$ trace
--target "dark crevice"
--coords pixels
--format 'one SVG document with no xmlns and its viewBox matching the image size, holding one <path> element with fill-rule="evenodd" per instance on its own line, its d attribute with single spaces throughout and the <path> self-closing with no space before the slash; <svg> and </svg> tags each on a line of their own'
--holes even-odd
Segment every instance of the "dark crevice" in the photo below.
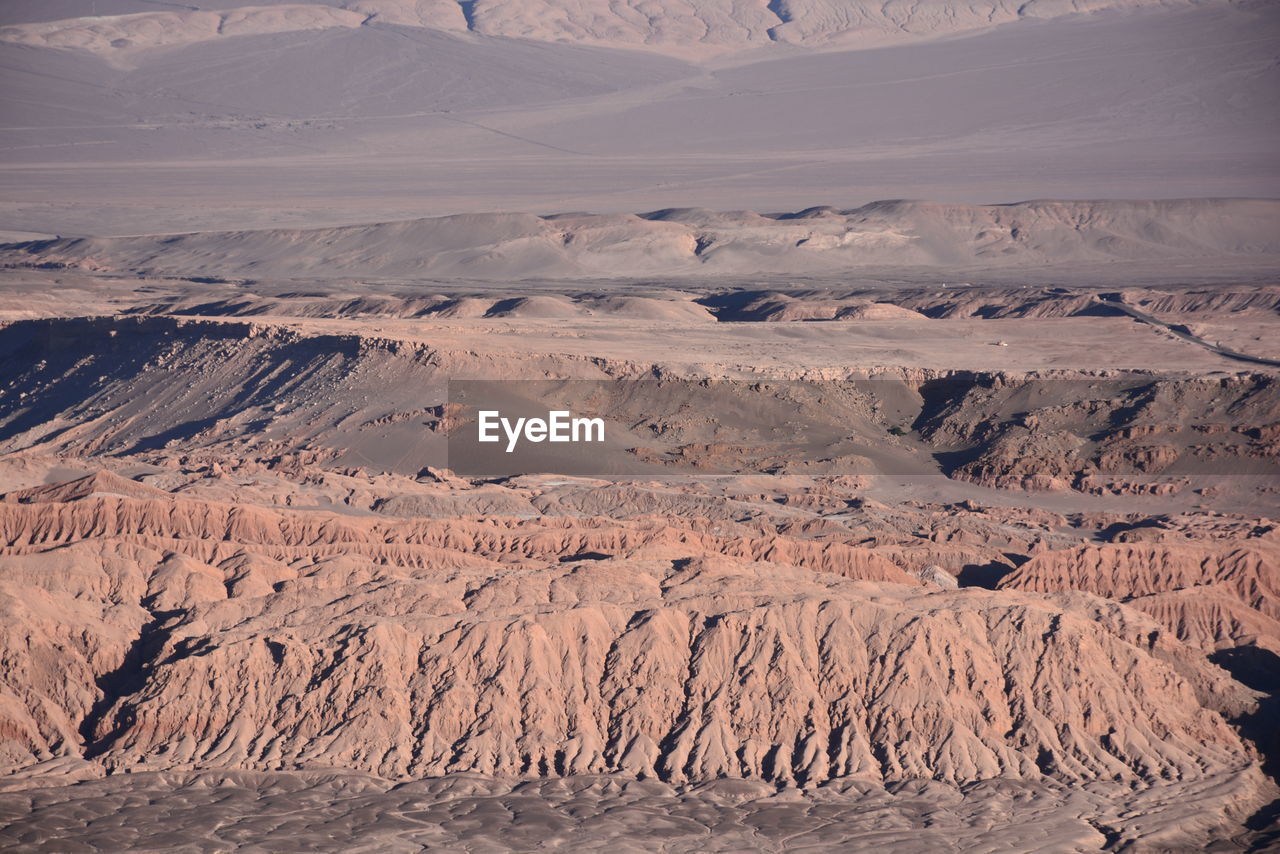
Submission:
<svg viewBox="0 0 1280 854">
<path fill-rule="evenodd" d="M 1252 832 L 1247 840 L 1250 846 L 1248 852 L 1263 852 L 1280 850 L 1280 799 L 1275 799 L 1250 816 L 1244 823 L 1245 828 Z"/>
<path fill-rule="evenodd" d="M 283 665 L 286 649 L 285 644 L 270 640 L 264 640 L 272 657 L 274 663 L 277 668 Z"/>
<path fill-rule="evenodd" d="M 1239 731 L 1241 735 L 1252 743 L 1261 755 L 1263 772 L 1280 783 L 1280 657 L 1269 650 L 1253 645 L 1244 645 L 1218 651 L 1208 656 L 1210 661 L 1227 671 L 1233 679 L 1248 687 L 1266 694 L 1252 711 L 1239 716 L 1230 721 Z"/>
<path fill-rule="evenodd" d="M 1124 838 L 1122 833 L 1115 829 L 1093 819 L 1085 818 L 1086 822 L 1105 838 L 1104 846 L 1102 850 L 1107 851 L 1114 851 L 1118 850 L 1117 846 L 1122 842 Z"/>
<path fill-rule="evenodd" d="M 1131 522 L 1123 521 L 1113 523 L 1097 531 L 1094 538 L 1102 542 L 1115 542 L 1118 535 L 1132 531 L 1151 529 L 1152 530 L 1160 530 L 1168 528 L 1166 516 L 1155 516 Z"/>
<path fill-rule="evenodd" d="M 468 31 L 476 33 L 475 8 L 476 0 L 458 0 L 458 4 L 464 17 Z"/>
<path fill-rule="evenodd" d="M 1243 645 L 1219 650 L 1208 656 L 1210 661 L 1228 671 L 1234 679 L 1255 690 L 1274 695 L 1280 695 L 1280 656 L 1265 648 L 1253 645 Z M 1277 729 L 1280 729 L 1280 721 L 1277 721 Z"/>
<path fill-rule="evenodd" d="M 165 645 L 176 623 L 173 618 L 185 612 L 179 610 L 152 612 L 150 621 L 143 625 L 119 666 L 113 670 L 98 677 L 95 682 L 102 695 L 79 725 L 78 730 L 81 737 L 85 759 L 93 759 L 103 754 L 133 723 L 131 709 L 116 710 L 110 731 L 98 738 L 97 732 L 120 700 L 141 690 L 152 668 L 151 664 Z"/>
<path fill-rule="evenodd" d="M 976 387 L 990 388 L 993 380 L 970 372 L 960 371 L 949 377 L 926 381 L 917 389 L 922 401 L 921 410 L 911 426 L 912 431 L 922 432 L 931 427 L 949 411 L 960 406 L 970 391 Z"/>
<path fill-rule="evenodd" d="M 583 551 L 572 555 L 559 557 L 559 563 L 569 563 L 583 561 L 597 561 L 611 559 L 613 555 L 605 553 L 593 551 Z"/>
<path fill-rule="evenodd" d="M 1260 755 L 1262 771 L 1274 781 L 1280 782 L 1280 695 L 1273 694 L 1262 699 L 1253 711 L 1230 720 L 1242 737 L 1252 743 Z M 1243 822 L 1246 833 L 1234 839 L 1235 843 L 1246 845 L 1247 852 L 1280 852 L 1280 799 L 1275 799 L 1258 809 Z"/>
<path fill-rule="evenodd" d="M 1269 650 L 1249 644 L 1216 651 L 1208 657 L 1210 661 L 1226 670 L 1236 681 L 1265 694 L 1252 710 L 1229 720 L 1243 738 L 1252 743 L 1260 755 L 1262 771 L 1274 781 L 1280 782 L 1280 656 Z M 1249 852 L 1270 852 L 1280 850 L 1280 799 L 1276 799 L 1258 809 L 1243 822 L 1246 833 L 1233 839 L 1233 843 L 1246 845 Z"/>
<path fill-rule="evenodd" d="M 778 19 L 780 25 L 769 28 L 766 32 L 771 41 L 778 41 L 778 35 L 777 31 L 781 25 L 788 23 L 791 20 L 789 12 L 785 9 L 785 0 L 769 0 L 766 9 Z"/>
<path fill-rule="evenodd" d="M 1014 571 L 1015 567 L 1001 562 L 993 562 L 986 564 L 969 564 L 964 566 L 956 576 L 957 581 L 960 587 L 975 587 L 994 590 L 1003 578 Z"/>
</svg>

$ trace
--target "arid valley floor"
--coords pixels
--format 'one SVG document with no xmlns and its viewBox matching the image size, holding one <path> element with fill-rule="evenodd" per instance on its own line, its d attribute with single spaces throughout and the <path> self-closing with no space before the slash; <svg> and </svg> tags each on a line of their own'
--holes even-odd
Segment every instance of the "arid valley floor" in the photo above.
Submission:
<svg viewBox="0 0 1280 854">
<path fill-rule="evenodd" d="M 296 3 L 10 0 L 0 13 L 0 700 L 0 850 L 43 852 L 1102 852 L 1280 851 L 1280 242 L 1280 11 L 1244 0 L 949 3 L 404 0 Z M 610 440 L 599 447 L 505 457 L 470 446 L 477 411 L 458 390 L 469 382 L 518 403 L 601 415 Z"/>
</svg>

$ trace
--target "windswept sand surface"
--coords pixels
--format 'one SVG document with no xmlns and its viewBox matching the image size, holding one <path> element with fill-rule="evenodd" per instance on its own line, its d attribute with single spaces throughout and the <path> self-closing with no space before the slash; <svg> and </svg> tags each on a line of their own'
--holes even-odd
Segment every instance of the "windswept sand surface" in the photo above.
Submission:
<svg viewBox="0 0 1280 854">
<path fill-rule="evenodd" d="M 1088 791 L 991 781 L 959 790 L 936 783 L 916 783 L 886 788 L 854 781 L 801 793 L 743 781 L 721 781 L 688 788 L 597 775 L 517 784 L 471 775 L 398 785 L 375 778 L 347 774 L 222 772 L 209 774 L 141 774 L 0 797 L 0 816 L 15 821 L 0 833 L 0 842 L 29 850 L 57 852 L 82 843 L 113 850 L 227 850 L 249 845 L 296 851 L 459 851 L 608 850 L 622 852 L 737 852 L 844 851 L 883 848 L 896 851 L 1075 852 L 1097 850 L 1107 841 L 1141 845 L 1161 838 L 1161 826 L 1185 821 L 1199 798 L 1208 803 L 1230 792 L 1235 782 L 1228 778 L 1180 792 L 1138 792 L 1103 783 Z M 1116 812 L 1119 803 L 1148 805 L 1155 817 L 1142 832 L 1116 830 L 1131 823 Z"/>
<path fill-rule="evenodd" d="M 778 43 L 812 46 L 864 46 L 978 31 L 1019 20 L 1051 19 L 1082 12 L 1188 6 L 1194 0 L 1094 0 L 1086 4 L 1066 4 L 1052 0 L 1029 0 L 1015 4 L 997 0 L 924 6 L 914 3 L 814 0 L 787 2 L 708 0 L 695 4 L 668 2 L 577 3 L 554 0 L 531 5 L 482 0 L 466 4 L 449 0 L 323 0 L 319 2 L 237 6 L 232 0 L 208 3 L 204 10 L 173 5 L 178 11 L 150 9 L 144 0 L 102 0 L 93 8 L 99 15 L 63 19 L 38 5 L 18 0 L 2 19 L 10 25 L 0 30 L 0 39 L 14 43 L 82 50 L 98 53 L 126 52 L 171 44 L 301 29 L 348 27 L 372 22 L 536 40 L 640 48 L 693 56 L 707 56 Z"/>
</svg>

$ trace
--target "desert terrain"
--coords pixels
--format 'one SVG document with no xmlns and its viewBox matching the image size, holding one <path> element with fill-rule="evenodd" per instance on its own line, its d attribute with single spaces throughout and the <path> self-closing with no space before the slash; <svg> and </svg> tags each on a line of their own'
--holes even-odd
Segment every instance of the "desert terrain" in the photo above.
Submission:
<svg viewBox="0 0 1280 854">
<path fill-rule="evenodd" d="M 0 13 L 0 645 L 0 848 L 17 851 L 1258 852 L 1280 849 L 1280 125 L 1280 15 L 1267 3 L 1225 0 L 633 2 L 386 0 L 292 3 L 12 0 Z M 561 409 L 602 418 L 607 442 L 504 453 L 473 441 L 482 400 L 520 413 Z"/>
</svg>

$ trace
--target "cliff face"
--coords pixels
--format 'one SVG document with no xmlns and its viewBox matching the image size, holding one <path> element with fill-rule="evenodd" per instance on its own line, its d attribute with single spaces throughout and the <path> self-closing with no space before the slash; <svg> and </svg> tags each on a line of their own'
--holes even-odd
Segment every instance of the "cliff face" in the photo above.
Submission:
<svg viewBox="0 0 1280 854">
<path fill-rule="evenodd" d="M 833 365 L 821 370 L 750 366 L 728 360 L 675 363 L 583 355 L 575 352 L 525 353 L 501 342 L 479 351 L 435 344 L 432 335 L 400 327 L 401 336 L 343 333 L 306 321 L 256 322 L 145 316 L 16 322 L 0 330 L 0 355 L 21 366 L 0 397 L 0 451 L 131 454 L 161 461 L 188 454 L 268 461 L 287 456 L 412 473 L 446 463 L 446 440 L 469 428 L 467 415 L 445 410 L 449 378 L 510 381 L 507 392 L 570 410 L 602 414 L 618 444 L 597 470 L 639 474 L 734 472 L 941 473 L 986 487 L 1065 491 L 1176 491 L 1178 484 L 1136 485 L 1149 476 L 1280 472 L 1280 384 L 1270 372 L 1238 371 L 1208 378 L 1154 370 L 962 370 L 912 367 L 880 368 Z"/>
</svg>

